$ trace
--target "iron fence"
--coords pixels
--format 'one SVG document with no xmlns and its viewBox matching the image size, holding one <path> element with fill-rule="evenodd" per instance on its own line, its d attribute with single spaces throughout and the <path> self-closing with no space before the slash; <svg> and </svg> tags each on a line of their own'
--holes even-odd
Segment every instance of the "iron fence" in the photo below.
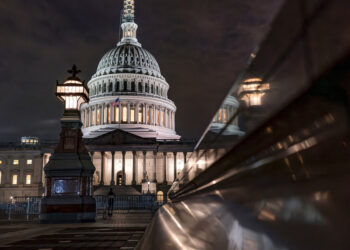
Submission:
<svg viewBox="0 0 350 250">
<path fill-rule="evenodd" d="M 96 213 L 97 215 L 101 214 L 105 216 L 108 210 L 113 211 L 117 213 L 133 213 L 143 212 L 147 211 L 153 213 L 161 206 L 166 203 L 166 196 L 161 195 L 149 194 L 143 195 L 118 195 L 110 197 L 108 196 L 95 196 L 96 202 Z M 38 218 L 39 213 L 40 215 L 41 201 L 42 197 L 38 196 L 36 197 L 14 197 L 7 203 L 0 203 L 0 210 L 2 215 L 2 219 L 13 220 L 29 220 L 34 218 Z"/>
<path fill-rule="evenodd" d="M 148 194 L 143 195 L 117 195 L 112 197 L 106 196 L 95 196 L 97 209 L 106 209 L 124 211 L 146 210 L 154 212 L 161 206 L 166 203 L 166 198 L 162 195 Z"/>
<path fill-rule="evenodd" d="M 30 219 L 34 217 L 36 217 L 40 214 L 41 200 L 42 197 L 14 197 L 8 202 L 10 203 L 4 203 L 0 204 L 0 210 L 5 217 L 9 220 L 13 220 L 15 218 L 20 220 L 24 218 L 28 221 Z"/>
</svg>

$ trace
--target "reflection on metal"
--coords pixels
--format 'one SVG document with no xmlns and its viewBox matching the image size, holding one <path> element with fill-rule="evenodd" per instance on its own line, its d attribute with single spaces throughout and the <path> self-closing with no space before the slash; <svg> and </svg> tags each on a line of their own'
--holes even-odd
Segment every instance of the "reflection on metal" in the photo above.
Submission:
<svg viewBox="0 0 350 250">
<path fill-rule="evenodd" d="M 258 106 L 262 105 L 262 98 L 270 88 L 270 84 L 268 83 L 262 83 L 262 80 L 259 78 L 251 78 L 244 80 L 244 82 L 240 87 L 238 91 L 238 95 L 240 99 L 244 101 L 247 106 Z"/>
<path fill-rule="evenodd" d="M 287 1 L 275 21 L 272 30 L 246 72 L 236 81 L 227 98 L 240 100 L 245 91 L 257 91 L 257 86 L 245 84 L 256 84 L 259 77 L 269 85 L 260 84 L 262 91 L 270 91 L 264 97 L 259 107 L 240 104 L 219 131 L 212 132 L 209 126 L 169 193 L 170 202 L 158 210 L 137 249 L 185 250 L 190 249 L 229 249 L 235 250 L 296 249 L 300 250 L 321 249 L 350 249 L 349 233 L 350 217 L 349 210 L 350 156 L 349 152 L 350 130 L 350 94 L 349 75 L 350 55 L 347 46 L 338 46 L 332 56 L 315 46 L 322 39 L 322 48 L 335 46 L 332 41 L 342 41 L 347 38 L 342 29 L 349 26 L 349 17 L 341 19 L 332 26 L 329 21 L 338 19 L 338 12 L 344 13 L 344 1 L 338 0 L 315 1 Z M 245 133 L 244 138 L 226 132 L 233 120 L 237 123 L 237 128 Z M 301 71 L 299 64 L 307 68 L 311 75 Z M 299 16 L 298 25 L 292 20 Z M 317 58 L 306 58 L 317 53 Z M 298 46 L 307 42 L 311 46 Z"/>
</svg>

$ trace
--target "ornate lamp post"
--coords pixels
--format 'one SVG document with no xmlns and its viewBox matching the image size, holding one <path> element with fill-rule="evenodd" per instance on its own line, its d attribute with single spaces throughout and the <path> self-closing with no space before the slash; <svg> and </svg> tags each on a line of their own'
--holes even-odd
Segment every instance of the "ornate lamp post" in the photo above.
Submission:
<svg viewBox="0 0 350 250">
<path fill-rule="evenodd" d="M 82 142 L 82 138 L 80 114 L 80 107 L 82 103 L 89 102 L 88 92 L 82 81 L 76 75 L 81 72 L 74 66 L 68 72 L 72 74 L 63 84 L 57 83 L 56 95 L 65 105 L 64 113 L 61 119 L 61 130 L 59 143 L 49 161 L 44 169 L 46 181 L 45 192 L 45 196 L 42 200 L 41 207 L 40 222 L 44 223 L 59 222 L 88 222 L 95 221 L 96 211 L 96 202 L 92 195 L 92 177 L 95 170 L 87 150 Z"/>
</svg>

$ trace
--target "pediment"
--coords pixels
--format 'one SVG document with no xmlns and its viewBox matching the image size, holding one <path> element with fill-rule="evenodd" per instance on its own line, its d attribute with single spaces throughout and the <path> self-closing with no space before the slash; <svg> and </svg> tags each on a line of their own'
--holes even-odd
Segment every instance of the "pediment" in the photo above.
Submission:
<svg viewBox="0 0 350 250">
<path fill-rule="evenodd" d="M 84 142 L 87 145 L 120 145 L 141 144 L 152 144 L 156 143 L 156 140 L 151 138 L 143 138 L 138 136 L 131 133 L 129 133 L 120 129 L 117 129 L 112 131 L 94 138 L 89 139 L 85 139 Z"/>
</svg>

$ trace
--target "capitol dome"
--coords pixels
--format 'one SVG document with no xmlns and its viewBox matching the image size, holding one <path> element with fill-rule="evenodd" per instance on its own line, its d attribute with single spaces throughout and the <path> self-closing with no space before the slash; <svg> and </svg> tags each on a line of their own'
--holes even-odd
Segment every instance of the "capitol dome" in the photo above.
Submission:
<svg viewBox="0 0 350 250">
<path fill-rule="evenodd" d="M 143 74 L 153 76 L 164 79 L 161 74 L 159 66 L 156 60 L 150 52 L 140 46 L 129 43 L 119 45 L 119 46 L 110 50 L 103 56 L 98 65 L 96 74 L 92 77 L 95 77 L 106 74 L 117 73 L 130 73 Z"/>
<path fill-rule="evenodd" d="M 156 60 L 149 51 L 143 48 L 136 38 L 137 25 L 134 21 L 134 5 L 132 1 L 125 1 L 124 3 L 128 8 L 124 12 L 121 25 L 122 33 L 122 38 L 115 47 L 110 50 L 103 56 L 98 65 L 97 70 L 88 83 L 90 102 L 82 105 L 81 110 L 81 119 L 83 123 L 83 133 L 85 138 L 94 138 L 119 128 L 120 129 L 144 138 L 154 138 L 157 140 L 177 140 L 181 137 L 175 133 L 175 119 L 176 107 L 173 101 L 168 98 L 169 85 L 161 74 L 159 66 Z"/>
</svg>

